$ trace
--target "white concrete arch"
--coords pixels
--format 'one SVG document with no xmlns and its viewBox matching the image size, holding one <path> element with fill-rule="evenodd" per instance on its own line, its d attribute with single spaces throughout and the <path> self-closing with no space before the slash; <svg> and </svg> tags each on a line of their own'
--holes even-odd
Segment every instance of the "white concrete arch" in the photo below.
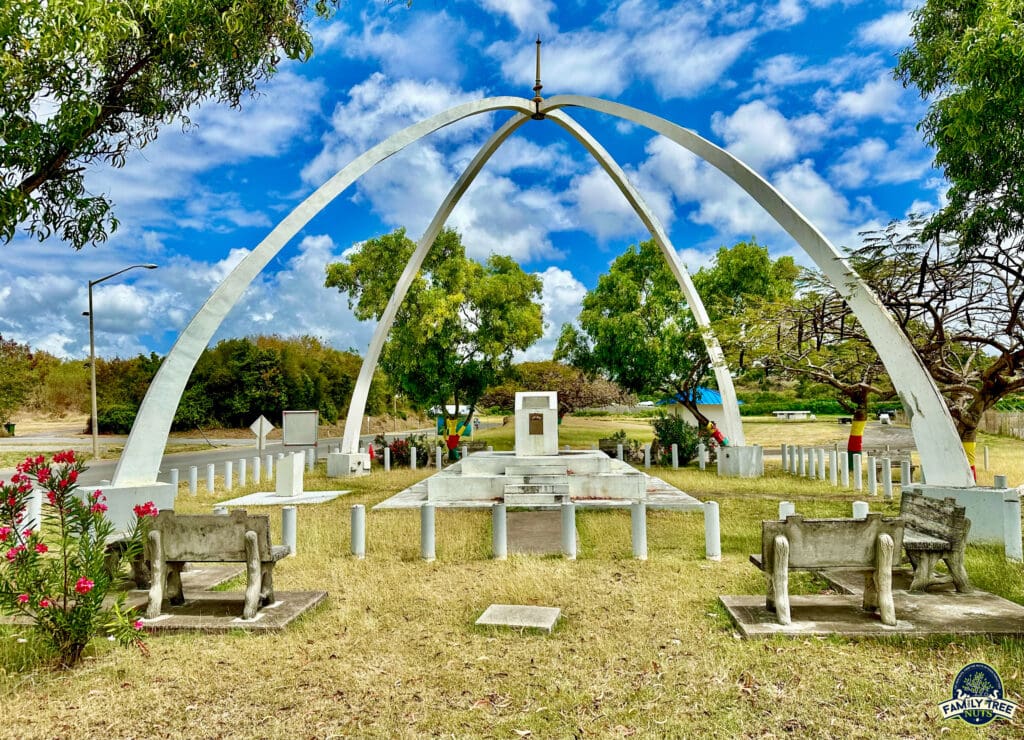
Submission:
<svg viewBox="0 0 1024 740">
<path fill-rule="evenodd" d="M 452 211 L 488 160 L 516 129 L 530 119 L 522 114 L 507 122 L 481 148 L 443 200 L 409 260 L 376 327 L 362 364 L 348 412 L 341 451 L 352 454 L 358 453 L 360 432 L 370 385 L 384 344 L 400 305 L 404 299 L 430 248 Z M 629 182 L 625 174 L 607 151 L 584 129 L 565 113 L 556 111 L 549 116 L 576 138 L 601 165 L 609 175 L 654 237 L 688 302 L 699 326 L 723 397 L 723 431 L 735 445 L 744 445 L 744 437 L 734 387 L 721 349 L 712 331 L 706 310 L 687 272 L 658 219 Z"/>
<path fill-rule="evenodd" d="M 160 462 L 176 409 L 197 360 L 228 313 L 252 281 L 293 236 L 330 202 L 372 167 L 428 134 L 467 117 L 498 110 L 510 110 L 530 115 L 535 111 L 532 101 L 515 97 L 494 97 L 461 104 L 401 130 L 359 156 L 310 195 L 271 231 L 269 235 L 242 260 L 215 290 L 181 333 L 161 365 L 142 403 L 111 481 L 113 486 L 153 483 L 157 480 Z"/>
<path fill-rule="evenodd" d="M 909 415 L 917 447 L 930 484 L 973 488 L 974 482 L 968 462 L 944 400 L 914 349 L 878 298 L 823 234 L 763 178 L 734 156 L 695 133 L 661 118 L 625 105 L 587 96 L 563 95 L 550 98 L 542 104 L 541 111 L 547 113 L 566 107 L 583 107 L 627 120 L 653 130 L 692 152 L 725 174 L 756 200 L 799 244 L 845 300 L 857 317 L 879 355 Z"/>
</svg>

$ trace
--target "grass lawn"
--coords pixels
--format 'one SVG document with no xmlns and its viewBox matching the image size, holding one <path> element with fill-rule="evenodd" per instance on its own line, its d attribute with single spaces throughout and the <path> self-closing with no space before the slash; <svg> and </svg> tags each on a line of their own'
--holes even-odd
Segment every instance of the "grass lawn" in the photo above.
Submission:
<svg viewBox="0 0 1024 740">
<path fill-rule="evenodd" d="M 375 504 L 430 472 L 378 473 L 345 483 L 354 493 L 329 504 L 299 507 L 299 554 L 278 565 L 274 582 L 278 590 L 328 590 L 328 601 L 279 635 L 181 635 L 150 638 L 150 656 L 98 644 L 81 667 L 67 674 L 49 672 L 32 643 L 11 627 L 0 632 L 0 735 L 7 737 L 421 737 L 806 737 L 841 738 L 1022 737 L 1022 720 L 989 723 L 982 732 L 961 722 L 943 722 L 937 704 L 950 696 L 951 681 L 964 664 L 983 660 L 999 670 L 1009 699 L 1024 704 L 1024 639 L 930 638 L 740 640 L 717 601 L 718 594 L 763 594 L 763 576 L 746 561 L 759 547 L 759 521 L 775 516 L 779 499 L 795 501 L 800 512 L 812 516 L 848 516 L 854 494 L 782 474 L 773 462 L 763 480 L 727 480 L 693 468 L 661 473 L 664 479 L 700 498 L 720 502 L 723 560 L 705 561 L 702 516 L 654 511 L 649 516 L 649 561 L 630 559 L 629 518 L 625 512 L 582 512 L 577 519 L 581 545 L 578 561 L 536 557 L 491 561 L 489 516 L 479 512 L 437 512 L 437 562 L 420 562 L 417 512 L 368 512 L 367 560 L 350 559 L 348 523 L 352 503 Z M 491 602 L 560 606 L 564 620 L 551 636 L 474 627 L 474 620 Z M 1024 605 L 1024 567 L 1007 563 L 995 549 L 968 547 L 967 568 L 975 584 Z M 650 428 L 641 420 L 569 419 L 561 428 L 562 442 L 582 447 L 622 427 L 638 438 Z M 205 512 L 226 493 L 189 496 L 183 485 L 178 511 Z M 825 586 L 807 574 L 795 573 L 791 591 L 814 594 Z M 999 462 L 1022 457 L 1024 443 L 1008 441 L 992 449 Z M 307 489 L 337 487 L 319 473 L 307 478 Z M 480 435 L 496 445 L 512 430 L 494 429 Z M 896 514 L 899 504 L 874 500 L 871 508 Z M 279 514 L 271 512 L 275 540 L 279 541 Z"/>
</svg>

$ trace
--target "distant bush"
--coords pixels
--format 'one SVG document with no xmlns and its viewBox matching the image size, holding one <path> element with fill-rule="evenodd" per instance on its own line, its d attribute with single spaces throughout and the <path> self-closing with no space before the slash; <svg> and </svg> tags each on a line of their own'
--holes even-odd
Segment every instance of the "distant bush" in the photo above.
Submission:
<svg viewBox="0 0 1024 740">
<path fill-rule="evenodd" d="M 98 427 L 99 433 L 116 434 L 126 434 L 130 432 L 136 417 L 138 409 L 130 405 L 114 404 L 99 408 L 97 412 Z"/>
<path fill-rule="evenodd" d="M 698 431 L 696 427 L 686 422 L 682 417 L 669 415 L 662 412 L 651 422 L 655 432 L 655 453 L 663 465 L 671 462 L 671 448 L 673 444 L 677 445 L 678 461 L 680 465 L 686 465 L 695 456 L 699 440 Z"/>
<path fill-rule="evenodd" d="M 411 466 L 411 448 L 415 447 L 418 467 L 425 467 L 429 462 L 430 446 L 425 435 L 411 435 L 403 439 L 395 439 L 388 443 L 383 435 L 378 435 L 374 441 L 374 446 L 382 449 L 386 445 L 390 450 L 391 464 L 397 466 L 402 465 Z"/>
</svg>

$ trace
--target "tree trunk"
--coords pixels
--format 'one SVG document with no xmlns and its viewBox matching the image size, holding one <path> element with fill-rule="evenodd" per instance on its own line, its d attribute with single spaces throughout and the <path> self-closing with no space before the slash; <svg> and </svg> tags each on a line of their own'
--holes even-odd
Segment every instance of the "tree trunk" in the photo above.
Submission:
<svg viewBox="0 0 1024 740">
<path fill-rule="evenodd" d="M 847 459 L 848 469 L 853 470 L 853 455 L 862 453 L 863 449 L 863 435 L 868 416 L 866 399 L 857 401 L 857 406 L 854 412 L 850 433 L 847 444 Z"/>
</svg>

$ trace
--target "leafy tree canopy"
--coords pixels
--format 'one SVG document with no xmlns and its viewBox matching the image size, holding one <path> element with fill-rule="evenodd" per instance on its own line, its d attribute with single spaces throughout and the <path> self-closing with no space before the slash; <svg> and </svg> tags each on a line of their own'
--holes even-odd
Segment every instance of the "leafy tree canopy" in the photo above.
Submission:
<svg viewBox="0 0 1024 740">
<path fill-rule="evenodd" d="M 1024 95 L 1024 0 L 928 0 L 914 12 L 913 45 L 901 53 L 894 73 L 906 86 L 915 85 L 923 97 L 932 101 L 919 126 L 927 143 L 936 149 L 935 161 L 951 183 L 947 205 L 932 219 L 924 235 L 927 240 L 941 231 L 954 231 L 966 247 L 976 247 L 991 239 L 998 241 L 1024 234 Z"/>
<path fill-rule="evenodd" d="M 522 362 L 511 367 L 500 384 L 489 388 L 480 400 L 481 405 L 513 410 L 515 393 L 522 391 L 556 391 L 558 395 L 558 413 L 560 418 L 579 409 L 622 403 L 631 403 L 634 399 L 613 382 L 601 377 L 587 377 L 582 370 L 553 360 Z"/>
<path fill-rule="evenodd" d="M 278 68 L 281 58 L 306 59 L 313 51 L 306 23 L 309 0 L 7 0 L 0 4 L 0 240 L 10 241 L 20 227 L 41 240 L 55 234 L 76 248 L 102 241 L 118 225 L 108 198 L 85 191 L 83 170 L 99 161 L 121 167 L 128 152 L 155 139 L 161 125 L 178 120 L 188 127 L 188 109 L 208 100 L 235 106 Z M 317 15 L 328 16 L 337 0 L 317 0 L 313 5 Z"/>
<path fill-rule="evenodd" d="M 684 393 L 698 386 L 708 370 L 709 360 L 695 321 L 675 278 L 653 239 L 634 245 L 612 263 L 608 273 L 600 277 L 596 287 L 585 296 L 578 326 L 567 324 L 563 326 L 555 359 L 565 359 L 589 373 L 603 373 L 626 389 L 638 394 L 665 394 Z"/>
<path fill-rule="evenodd" d="M 525 273 L 510 257 L 493 255 L 483 265 L 467 258 L 458 233 L 447 229 L 437 237 L 398 312 L 381 356 L 381 367 L 409 399 L 422 407 L 469 405 L 472 410 L 483 393 L 509 365 L 514 351 L 526 349 L 542 336 L 543 324 L 539 300 L 543 284 L 537 276 Z M 326 285 L 348 294 L 350 304 L 359 320 L 379 319 L 415 247 L 402 228 L 392 233 L 368 241 L 345 261 L 327 265 Z"/>
<path fill-rule="evenodd" d="M 759 245 L 753 237 L 749 242 L 739 242 L 730 247 L 721 246 L 715 256 L 712 267 L 699 269 L 692 279 L 712 320 L 738 314 L 753 301 L 786 299 L 792 297 L 799 271 L 792 257 L 784 256 L 772 261 L 766 246 Z"/>
</svg>

